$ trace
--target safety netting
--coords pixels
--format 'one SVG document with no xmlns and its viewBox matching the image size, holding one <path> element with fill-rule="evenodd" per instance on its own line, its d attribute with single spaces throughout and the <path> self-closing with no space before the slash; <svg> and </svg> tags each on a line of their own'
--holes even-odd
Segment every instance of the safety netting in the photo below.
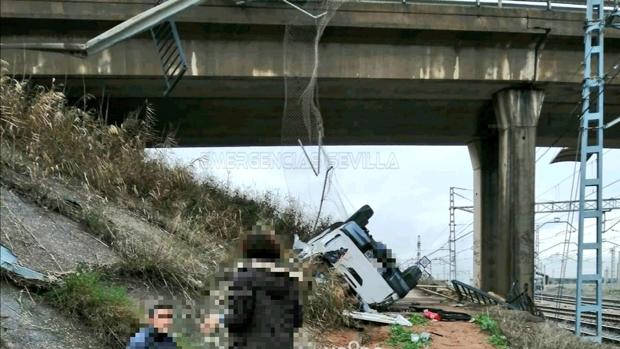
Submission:
<svg viewBox="0 0 620 349">
<path fill-rule="evenodd" d="M 316 217 L 315 221 L 319 222 L 328 217 L 332 220 L 342 220 L 355 210 L 348 202 L 337 180 L 337 169 L 324 142 L 325 128 L 321 111 L 319 93 L 319 74 L 321 70 L 321 55 L 322 39 L 329 23 L 346 0 L 321 0 L 294 4 L 298 9 L 294 19 L 286 25 L 283 42 L 283 67 L 285 98 L 282 122 L 281 142 L 288 157 L 297 160 L 291 162 L 292 166 L 284 166 L 284 173 L 290 196 L 296 199 L 303 198 L 305 202 L 315 203 L 311 207 Z"/>
</svg>

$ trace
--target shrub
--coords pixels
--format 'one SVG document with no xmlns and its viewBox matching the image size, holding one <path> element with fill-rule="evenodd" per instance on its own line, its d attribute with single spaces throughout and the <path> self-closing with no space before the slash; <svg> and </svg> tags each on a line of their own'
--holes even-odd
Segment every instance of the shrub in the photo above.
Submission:
<svg viewBox="0 0 620 349">
<path fill-rule="evenodd" d="M 79 271 L 64 278 L 63 282 L 51 289 L 46 296 L 50 303 L 69 314 L 77 315 L 101 337 L 110 343 L 120 347 L 126 344 L 125 339 L 132 335 L 140 323 L 138 310 L 132 302 L 123 288 L 111 285 L 102 280 L 100 273 L 93 271 Z"/>
<path fill-rule="evenodd" d="M 488 314 L 480 314 L 473 317 L 474 323 L 478 324 L 483 331 L 487 332 L 490 336 L 488 340 L 490 344 L 499 349 L 504 349 L 508 348 L 508 342 L 506 338 L 502 333 L 499 327 L 497 322 Z"/>
</svg>

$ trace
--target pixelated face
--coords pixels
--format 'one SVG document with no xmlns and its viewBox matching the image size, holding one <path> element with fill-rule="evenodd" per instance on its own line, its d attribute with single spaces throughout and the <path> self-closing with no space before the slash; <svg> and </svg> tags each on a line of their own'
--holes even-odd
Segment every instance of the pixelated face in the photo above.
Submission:
<svg viewBox="0 0 620 349">
<path fill-rule="evenodd" d="M 173 319 L 173 309 L 155 309 L 153 317 L 150 320 L 151 325 L 156 328 L 159 332 L 164 333 L 168 333 L 168 332 L 172 325 Z"/>
</svg>

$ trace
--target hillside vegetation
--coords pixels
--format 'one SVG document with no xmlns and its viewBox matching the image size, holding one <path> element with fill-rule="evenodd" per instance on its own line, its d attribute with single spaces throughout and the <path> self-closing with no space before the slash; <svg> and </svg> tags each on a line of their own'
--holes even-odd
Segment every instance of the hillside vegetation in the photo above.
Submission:
<svg viewBox="0 0 620 349">
<path fill-rule="evenodd" d="M 47 294 L 47 301 L 70 313 L 86 319 L 100 335 L 115 346 L 119 346 L 135 328 L 136 314 L 121 287 L 105 284 L 108 280 L 144 280 L 161 286 L 187 300 L 192 300 L 206 293 L 213 272 L 234 254 L 235 239 L 258 223 L 269 224 L 289 242 L 294 233 L 306 238 L 314 233 L 303 214 L 292 205 L 280 209 L 271 195 L 255 198 L 221 186 L 214 179 L 197 180 L 190 167 L 172 165 L 146 154 L 146 147 L 173 146 L 174 142 L 171 136 L 160 137 L 154 129 L 156 113 L 147 103 L 141 109 L 127 115 L 121 124 L 109 126 L 101 116 L 106 114 L 99 110 L 85 110 L 69 104 L 64 94 L 54 87 L 48 89 L 17 80 L 8 75 L 6 63 L 2 62 L 0 89 L 1 110 L 0 139 L 2 185 L 29 197 L 40 205 L 59 212 L 86 226 L 89 232 L 106 244 L 120 256 L 121 261 L 96 271 L 84 270 L 75 273 Z M 315 304 L 325 309 L 325 301 L 311 295 L 306 320 L 315 324 L 331 321 L 343 323 L 338 309 L 345 306 L 342 299 L 329 318 Z M 328 283 L 314 290 L 323 295 L 326 289 L 335 287 L 333 283 Z M 113 329 L 107 324 L 120 324 Z M 88 317 L 93 311 L 100 315 Z"/>
</svg>

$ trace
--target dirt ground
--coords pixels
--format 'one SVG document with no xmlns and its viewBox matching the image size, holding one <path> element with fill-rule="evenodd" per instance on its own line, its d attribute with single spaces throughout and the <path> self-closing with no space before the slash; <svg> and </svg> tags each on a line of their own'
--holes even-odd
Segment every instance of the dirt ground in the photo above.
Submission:
<svg viewBox="0 0 620 349">
<path fill-rule="evenodd" d="M 469 322 L 457 321 L 428 321 L 425 325 L 413 326 L 412 331 L 417 333 L 424 332 L 431 332 L 431 344 L 425 348 L 432 349 L 448 348 L 471 349 L 495 349 L 488 342 L 488 335 L 481 331 L 477 325 Z M 387 343 L 390 335 L 390 325 L 377 325 L 366 323 L 361 330 L 349 329 L 334 331 L 326 334 L 323 339 L 326 343 L 321 348 L 337 348 L 341 347 L 348 348 L 350 342 L 355 341 L 363 347 L 370 349 L 381 348 L 394 348 Z M 456 307 L 454 301 L 439 296 L 426 293 L 419 289 L 413 289 L 407 296 L 396 303 L 394 307 L 403 307 L 402 316 L 409 317 L 410 312 L 405 310 L 408 306 L 413 305 L 420 307 L 439 308 L 446 311 L 463 312 L 472 315 L 478 313 L 480 309 L 473 307 Z"/>
<path fill-rule="evenodd" d="M 1 218 L 0 233 L 0 242 L 18 257 L 19 263 L 37 271 L 45 273 L 74 271 L 81 262 L 87 265 L 111 265 L 119 260 L 115 253 L 106 245 L 85 231 L 83 226 L 58 213 L 43 208 L 8 189 L 0 187 L 0 212 Z"/>
<path fill-rule="evenodd" d="M 52 349 L 105 349 L 98 339 L 94 337 L 86 327 L 77 320 L 68 318 L 62 315 L 55 309 L 36 299 L 36 295 L 32 295 L 25 291 L 0 278 L 0 348 L 7 349 L 37 349 L 41 348 Z"/>
<path fill-rule="evenodd" d="M 475 324 L 467 322 L 458 322 L 430 321 L 425 326 L 413 326 L 413 332 L 427 332 L 431 333 L 431 343 L 427 348 L 431 349 L 450 348 L 475 349 L 493 349 L 494 347 L 487 342 L 488 336 L 479 329 Z M 325 339 L 327 343 L 323 345 L 328 348 L 335 347 L 341 347 L 348 348 L 350 342 L 355 341 L 368 349 L 383 348 L 394 348 L 387 343 L 390 332 L 390 326 L 377 326 L 369 325 L 364 327 L 362 331 L 358 331 L 354 329 L 349 329 L 331 332 L 326 334 Z"/>
</svg>

